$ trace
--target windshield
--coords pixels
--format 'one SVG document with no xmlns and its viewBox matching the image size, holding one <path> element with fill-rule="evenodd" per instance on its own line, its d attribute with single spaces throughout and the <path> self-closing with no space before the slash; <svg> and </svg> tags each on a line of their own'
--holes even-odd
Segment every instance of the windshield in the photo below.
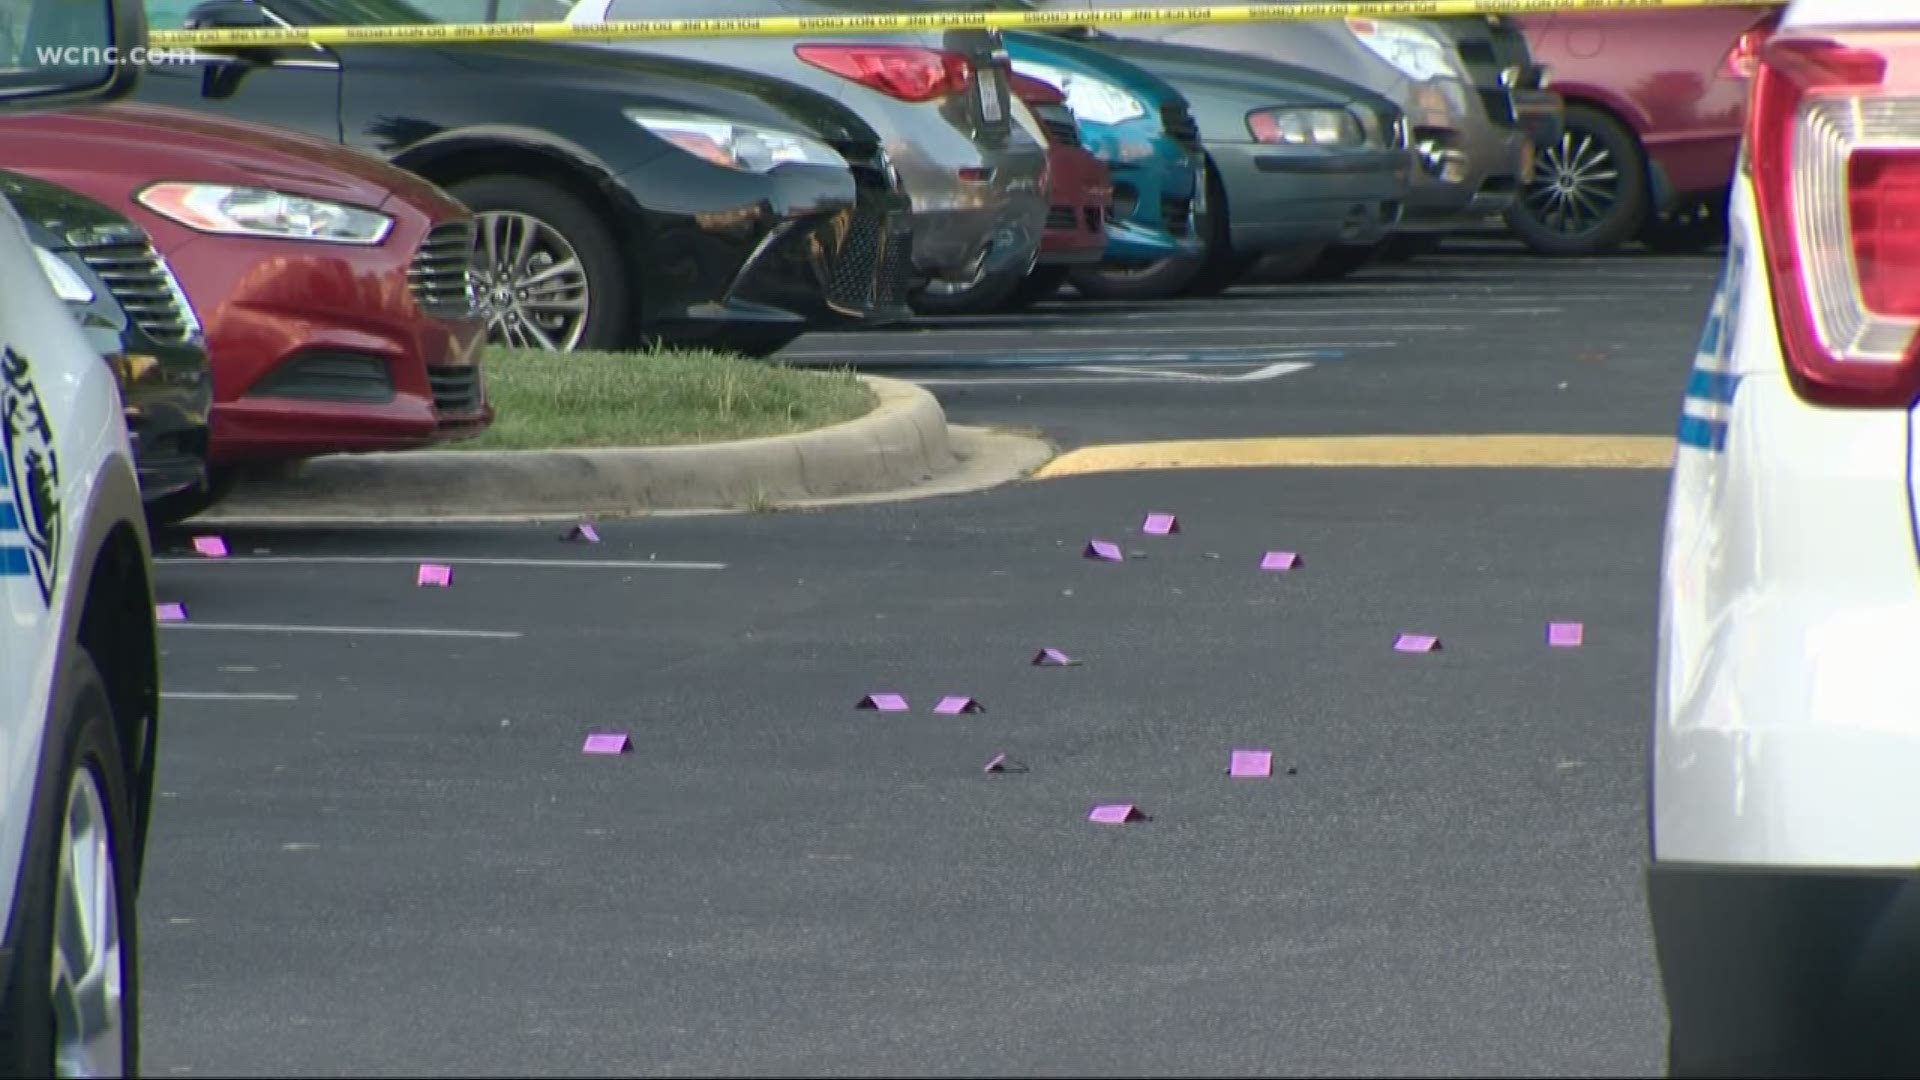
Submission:
<svg viewBox="0 0 1920 1080">
<path fill-rule="evenodd" d="M 402 0 L 307 0 L 302 6 L 310 9 L 323 25 L 358 26 L 401 25 L 417 25 L 448 21 Z"/>
</svg>

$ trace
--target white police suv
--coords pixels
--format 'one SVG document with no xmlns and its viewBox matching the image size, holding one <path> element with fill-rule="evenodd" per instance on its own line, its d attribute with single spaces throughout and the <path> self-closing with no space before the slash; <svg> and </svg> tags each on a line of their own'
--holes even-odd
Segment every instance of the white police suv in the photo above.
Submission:
<svg viewBox="0 0 1920 1080">
<path fill-rule="evenodd" d="M 135 894 L 147 831 L 157 719 L 157 654 L 149 540 L 115 376 L 52 289 L 16 213 L 0 199 L 0 918 L 0 1076 L 121 1076 L 136 1071 L 138 1032 Z M 0 110 L 55 107 L 119 97 L 132 87 L 138 69 L 103 62 L 145 44 L 146 28 L 138 0 L 13 0 L 0 7 Z"/>
<path fill-rule="evenodd" d="M 1651 775 L 1648 899 L 1670 1023 L 1669 1068 L 1674 1075 L 1920 1075 L 1920 478 L 1915 407 L 1920 395 L 1920 4 L 1912 0 L 1794 0 L 1757 60 L 1744 151 L 1731 194 L 1728 258 L 1688 382 L 1664 543 Z"/>
</svg>

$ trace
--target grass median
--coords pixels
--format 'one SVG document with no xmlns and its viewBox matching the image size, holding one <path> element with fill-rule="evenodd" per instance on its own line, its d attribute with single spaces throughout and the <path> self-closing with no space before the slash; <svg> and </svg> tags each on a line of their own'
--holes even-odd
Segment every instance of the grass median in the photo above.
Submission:
<svg viewBox="0 0 1920 1080">
<path fill-rule="evenodd" d="M 456 448 L 483 450 L 684 445 L 788 434 L 820 428 L 868 414 L 876 404 L 872 391 L 849 370 L 805 370 L 708 351 L 598 352 L 559 353 L 495 348 L 483 360 L 483 376 L 496 417 L 488 430 L 476 438 L 451 444 Z"/>
</svg>

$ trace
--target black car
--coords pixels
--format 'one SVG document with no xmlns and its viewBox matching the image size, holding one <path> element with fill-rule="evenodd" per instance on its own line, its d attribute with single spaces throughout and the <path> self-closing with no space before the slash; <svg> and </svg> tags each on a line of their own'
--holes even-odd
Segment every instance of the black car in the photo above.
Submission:
<svg viewBox="0 0 1920 1080">
<path fill-rule="evenodd" d="M 813 324 L 903 321 L 911 253 L 907 199 L 873 129 L 831 97 L 780 80 L 685 59 L 637 55 L 578 44 L 404 45 L 235 47 L 144 68 L 137 98 L 297 130 L 379 155 L 437 184 L 476 212 L 476 292 L 497 341 L 574 348 L 625 348 L 653 341 L 716 345 L 761 355 L 777 350 Z M 413 24 L 436 21 L 400 0 L 208 0 L 187 10 L 147 0 L 154 29 Z M 523 319 L 545 319 L 539 339 L 514 336 Z"/>
<path fill-rule="evenodd" d="M 182 495 L 204 488 L 213 384 L 200 327 L 190 305 L 143 230 L 132 221 L 84 195 L 20 174 L 0 171 L 0 194 L 17 209 L 54 291 L 67 304 L 94 347 L 113 368 L 119 382 L 143 500 L 156 520 L 166 520 L 165 508 Z"/>
</svg>

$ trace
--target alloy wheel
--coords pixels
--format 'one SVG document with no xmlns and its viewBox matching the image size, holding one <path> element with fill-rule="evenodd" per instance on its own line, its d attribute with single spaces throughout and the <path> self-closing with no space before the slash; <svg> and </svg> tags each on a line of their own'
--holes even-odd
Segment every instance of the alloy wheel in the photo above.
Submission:
<svg viewBox="0 0 1920 1080">
<path fill-rule="evenodd" d="M 65 1077 L 125 1076 L 124 1046 L 125 1004 L 120 916 L 112 839 L 106 803 L 93 769 L 83 767 L 75 774 L 67 796 L 59 855 L 51 981 L 56 1076 Z"/>
<path fill-rule="evenodd" d="M 1540 148 L 1536 155 L 1534 176 L 1526 195 L 1531 216 L 1546 227 L 1569 237 L 1598 230 L 1613 214 L 1621 199 L 1621 173 L 1612 153 L 1590 133 L 1568 129 L 1557 143 Z"/>
<path fill-rule="evenodd" d="M 591 290 L 586 271 L 573 245 L 552 226 L 530 215 L 511 211 L 477 212 L 472 277 L 476 305 L 486 319 L 489 341 L 500 345 L 556 351 L 573 351 L 584 335 L 591 310 Z"/>
</svg>

